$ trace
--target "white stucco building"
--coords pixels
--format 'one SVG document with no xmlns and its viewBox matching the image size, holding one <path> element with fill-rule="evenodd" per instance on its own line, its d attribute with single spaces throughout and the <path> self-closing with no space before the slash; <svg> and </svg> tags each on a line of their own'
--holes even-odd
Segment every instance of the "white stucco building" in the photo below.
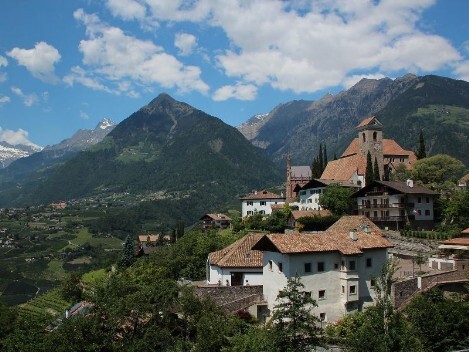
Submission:
<svg viewBox="0 0 469 352">
<path fill-rule="evenodd" d="M 285 287 L 289 278 L 299 275 L 302 282 L 305 286 L 304 290 L 317 302 L 318 306 L 313 311 L 322 321 L 329 322 L 337 321 L 346 313 L 360 310 L 365 306 L 373 304 L 375 298 L 373 277 L 379 276 L 383 265 L 387 258 L 387 249 L 393 245 L 383 237 L 380 229 L 364 216 L 347 216 L 342 218 L 332 226 L 325 233 L 303 234 L 274 234 L 264 235 L 252 248 L 263 252 L 263 293 L 270 312 L 274 308 L 279 291 Z"/>
<path fill-rule="evenodd" d="M 253 285 L 262 285 L 263 281 L 263 270 L 262 266 L 263 260 L 263 252 L 251 249 L 254 244 L 264 235 L 262 234 L 249 234 L 227 247 L 223 249 L 209 254 L 207 262 L 207 284 L 228 286 Z"/>
<path fill-rule="evenodd" d="M 262 191 L 256 191 L 250 194 L 245 197 L 241 198 L 242 202 L 242 217 L 244 217 L 256 214 L 256 213 L 268 215 L 272 213 L 272 205 L 285 204 L 285 197 L 274 193 L 264 190 Z"/>
<path fill-rule="evenodd" d="M 436 192 L 421 186 L 415 185 L 411 179 L 406 182 L 394 181 L 376 181 L 366 186 L 354 194 L 357 200 L 358 215 L 365 215 L 381 227 L 400 229 L 406 224 L 410 224 L 414 228 L 432 229 L 434 224 L 434 198 L 440 194 Z"/>
<path fill-rule="evenodd" d="M 344 183 L 340 181 L 330 180 L 316 179 L 312 179 L 302 187 L 298 187 L 294 190 L 299 193 L 299 204 L 295 203 L 294 205 L 298 205 L 299 210 L 321 210 L 321 206 L 319 204 L 319 200 L 320 196 L 324 193 L 325 188 L 329 185 L 334 184 L 338 184 L 344 187 L 350 187 L 356 189 L 360 188 L 358 186 L 354 186 L 354 184 Z"/>
</svg>

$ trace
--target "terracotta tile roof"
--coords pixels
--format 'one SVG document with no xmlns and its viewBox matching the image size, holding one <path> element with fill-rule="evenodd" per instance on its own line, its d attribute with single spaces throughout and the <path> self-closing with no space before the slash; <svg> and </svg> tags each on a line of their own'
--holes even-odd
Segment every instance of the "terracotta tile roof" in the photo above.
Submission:
<svg viewBox="0 0 469 352">
<path fill-rule="evenodd" d="M 443 241 L 440 243 L 447 245 L 454 245 L 469 246 L 469 238 L 463 237 L 459 237 L 461 238 L 455 238 L 448 240 Z"/>
<path fill-rule="evenodd" d="M 372 116 L 368 118 L 367 118 L 362 121 L 361 122 L 357 127 L 358 128 L 364 127 L 368 125 L 375 119 L 376 119 L 376 116 Z"/>
<path fill-rule="evenodd" d="M 408 156 L 408 157 L 416 160 L 415 154 L 413 151 L 409 151 L 402 148 L 395 140 L 389 139 L 383 139 L 382 145 L 383 147 L 383 157 L 394 156 L 398 157 L 401 156 Z M 346 149 L 341 156 L 341 158 L 349 156 L 354 154 L 358 154 L 360 151 L 358 138 L 355 138 L 349 145 Z"/>
<path fill-rule="evenodd" d="M 290 216 L 294 218 L 292 219 L 298 220 L 299 218 L 311 216 L 320 216 L 322 217 L 331 215 L 330 211 L 325 209 L 323 210 L 305 210 L 291 211 Z"/>
<path fill-rule="evenodd" d="M 263 191 L 256 192 L 248 195 L 240 199 L 243 200 L 249 200 L 268 199 L 280 199 L 284 200 L 286 198 L 285 197 L 265 190 L 261 190 Z"/>
<path fill-rule="evenodd" d="M 147 242 L 149 236 L 151 242 L 157 242 L 159 238 L 159 235 L 139 235 L 138 238 L 139 241 L 142 242 Z"/>
<path fill-rule="evenodd" d="M 343 232 L 348 232 L 352 229 L 355 229 L 360 232 L 362 231 L 367 232 L 378 235 L 383 235 L 381 229 L 367 217 L 362 215 L 357 215 L 355 216 L 343 216 L 337 221 L 327 229 L 327 232 L 334 232 L 338 233 Z"/>
<path fill-rule="evenodd" d="M 405 183 L 407 182 L 395 181 L 373 181 L 370 185 L 366 185 L 365 187 L 358 191 L 353 194 L 353 197 L 361 197 L 365 196 L 368 192 L 372 191 L 374 186 L 381 185 L 386 186 L 386 187 L 403 194 L 425 195 L 429 195 L 434 196 L 439 195 L 439 193 L 429 189 L 425 187 L 414 184 L 412 188 Z"/>
<path fill-rule="evenodd" d="M 365 249 L 389 248 L 394 246 L 387 240 L 379 235 L 362 231 L 356 231 L 357 239 L 353 240 L 348 231 L 344 232 L 331 232 L 327 231 L 322 233 L 272 234 L 266 235 L 259 240 L 253 247 L 253 249 L 270 251 L 275 250 L 283 254 L 292 254 L 337 251 L 345 255 L 361 254 Z"/>
<path fill-rule="evenodd" d="M 312 175 L 310 166 L 291 166 L 291 170 L 290 173 L 291 177 L 296 178 L 301 178 L 299 177 L 307 178 L 311 178 L 311 174 Z"/>
<path fill-rule="evenodd" d="M 253 245 L 259 241 L 265 234 L 259 233 L 252 233 L 245 236 L 224 249 L 210 253 L 208 258 L 210 265 L 216 265 L 220 267 L 239 267 L 262 268 L 263 264 L 263 252 L 256 250 L 252 250 Z"/>
<path fill-rule="evenodd" d="M 227 221 L 231 221 L 231 218 L 223 214 L 206 214 L 200 218 L 200 220 L 205 219 L 203 218 L 208 217 L 214 220 L 219 221 L 225 220 Z"/>
<path fill-rule="evenodd" d="M 331 180 L 347 182 L 358 170 L 358 175 L 364 175 L 366 168 L 366 158 L 358 153 L 353 155 L 335 160 L 329 161 L 324 171 L 321 176 L 321 180 Z"/>
<path fill-rule="evenodd" d="M 468 228 L 464 230 L 460 233 L 465 235 L 467 235 L 465 234 L 469 235 L 469 228 Z"/>
</svg>

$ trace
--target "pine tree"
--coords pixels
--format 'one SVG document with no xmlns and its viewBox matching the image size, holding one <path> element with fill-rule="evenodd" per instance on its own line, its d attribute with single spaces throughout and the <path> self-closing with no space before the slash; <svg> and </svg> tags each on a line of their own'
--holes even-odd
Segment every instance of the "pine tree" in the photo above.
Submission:
<svg viewBox="0 0 469 352">
<path fill-rule="evenodd" d="M 420 129 L 419 142 L 419 146 L 418 150 L 416 154 L 417 159 L 422 159 L 426 157 L 425 144 L 425 142 L 422 129 L 421 131 Z"/>
<path fill-rule="evenodd" d="M 318 160 L 319 170 L 322 175 L 323 168 L 324 170 L 324 166 L 323 153 L 322 145 L 321 143 L 319 147 Z"/>
<path fill-rule="evenodd" d="M 365 185 L 368 185 L 372 183 L 374 177 L 373 172 L 373 167 L 371 155 L 370 151 L 368 151 L 367 156 L 367 161 L 365 175 Z"/>
<path fill-rule="evenodd" d="M 326 145 L 324 143 L 323 154 L 323 168 L 321 174 L 325 169 L 326 167 L 328 162 L 327 155 Z"/>
<path fill-rule="evenodd" d="M 126 239 L 124 244 L 123 255 L 121 259 L 121 266 L 126 267 L 128 267 L 133 263 L 134 259 L 134 255 L 135 249 L 133 239 L 129 234 Z"/>
<path fill-rule="evenodd" d="M 316 302 L 302 290 L 304 286 L 301 282 L 299 276 L 288 279 L 287 286 L 278 294 L 277 303 L 274 308 L 271 322 L 276 344 L 279 351 L 291 352 L 295 351 L 311 351 L 313 346 L 319 345 L 319 329 L 317 325 L 319 319 L 310 312 L 311 307 L 317 306 Z"/>
<path fill-rule="evenodd" d="M 375 181 L 379 181 L 381 180 L 380 175 L 379 165 L 377 159 L 376 155 L 375 158 L 373 170 L 373 180 Z"/>
<path fill-rule="evenodd" d="M 333 158 L 333 160 L 337 160 L 337 156 L 335 151 L 334 153 Z"/>
</svg>

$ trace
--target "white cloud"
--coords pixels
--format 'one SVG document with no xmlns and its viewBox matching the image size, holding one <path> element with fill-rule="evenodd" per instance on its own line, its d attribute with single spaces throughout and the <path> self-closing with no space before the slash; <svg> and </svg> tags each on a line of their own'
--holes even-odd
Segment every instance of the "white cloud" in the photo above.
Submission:
<svg viewBox="0 0 469 352">
<path fill-rule="evenodd" d="M 107 0 L 106 6 L 110 9 L 112 14 L 116 17 L 120 17 L 125 20 L 141 19 L 139 20 L 145 19 L 146 10 L 145 6 L 138 1 L 134 0 Z"/>
<path fill-rule="evenodd" d="M 25 106 L 30 107 L 39 101 L 38 97 L 35 93 L 27 94 L 23 93 L 23 92 L 20 88 L 12 86 L 11 89 L 11 91 L 22 99 Z"/>
<path fill-rule="evenodd" d="M 0 97 L 0 104 L 2 104 L 10 102 L 10 97 L 6 96 L 2 96 L 4 97 Z"/>
<path fill-rule="evenodd" d="M 456 66 L 454 72 L 457 74 L 458 78 L 469 82 L 469 60 L 468 60 L 460 62 Z"/>
<path fill-rule="evenodd" d="M 99 91 L 103 91 L 116 94 L 110 89 L 100 82 L 97 78 L 93 77 L 89 74 L 82 68 L 78 66 L 71 67 L 71 72 L 62 79 L 68 86 L 73 86 L 75 82 L 79 83 L 86 87 Z"/>
<path fill-rule="evenodd" d="M 344 79 L 342 84 L 344 88 L 348 89 L 355 85 L 357 83 L 362 79 L 364 78 L 369 79 L 373 79 L 378 80 L 386 77 L 384 75 L 380 73 L 375 73 L 377 74 L 372 74 L 354 75 L 347 77 Z"/>
<path fill-rule="evenodd" d="M 19 65 L 25 66 L 28 71 L 30 71 L 33 76 L 45 82 L 55 83 L 59 80 L 55 74 L 55 69 L 54 65 L 60 60 L 61 56 L 56 48 L 44 42 L 38 42 L 33 49 L 21 49 L 17 47 L 6 53 L 7 55 L 17 60 Z"/>
<path fill-rule="evenodd" d="M 231 85 L 226 85 L 218 89 L 213 95 L 213 100 L 218 101 L 223 101 L 228 99 L 233 98 L 240 100 L 255 100 L 257 93 L 257 87 L 251 84 L 247 85 L 238 84 L 233 86 Z"/>
<path fill-rule="evenodd" d="M 3 65 L 5 68 L 8 64 L 8 62 L 6 58 L 0 55 L 0 69 Z"/>
<path fill-rule="evenodd" d="M 28 139 L 29 132 L 25 130 L 21 129 L 16 130 L 18 131 L 11 130 L 7 130 L 9 129 L 3 130 L 0 126 L 0 141 L 3 141 L 8 143 L 12 145 L 16 145 L 20 144 L 34 146 L 38 147 Z"/>
<path fill-rule="evenodd" d="M 245 85 L 253 84 L 257 86 L 268 85 L 281 90 L 291 90 L 297 92 L 312 92 L 349 82 L 352 72 L 370 72 L 374 74 L 391 75 L 404 72 L 426 73 L 458 65 L 462 55 L 443 37 L 426 33 L 420 24 L 423 12 L 434 4 L 437 0 L 340 0 L 318 1 L 296 0 L 291 1 L 269 0 L 246 1 L 242 0 L 221 1 L 201 0 L 188 1 L 178 0 L 138 0 L 139 5 L 146 7 L 146 15 L 141 21 L 186 21 L 204 24 L 222 29 L 229 40 L 230 48 L 216 55 L 215 60 L 224 74 Z"/>
<path fill-rule="evenodd" d="M 89 118 L 89 115 L 85 112 L 84 111 L 80 111 L 80 118 L 86 120 L 90 119 Z"/>
<path fill-rule="evenodd" d="M 207 92 L 209 87 L 201 78 L 201 71 L 199 67 L 185 65 L 173 56 L 164 52 L 163 48 L 156 45 L 152 42 L 147 40 L 141 40 L 125 34 L 120 28 L 105 25 L 94 15 L 88 15 L 81 9 L 74 12 L 74 17 L 85 25 L 88 39 L 80 41 L 79 48 L 83 55 L 83 64 L 87 66 L 93 75 L 115 82 L 126 80 L 130 80 L 140 85 L 147 86 L 157 84 L 165 88 L 171 88 L 176 87 L 180 92 L 192 91 Z"/>
<path fill-rule="evenodd" d="M 179 54 L 182 56 L 186 56 L 190 55 L 193 51 L 197 44 L 197 38 L 193 35 L 186 33 L 178 33 L 175 37 L 174 45 L 179 49 Z"/>
</svg>

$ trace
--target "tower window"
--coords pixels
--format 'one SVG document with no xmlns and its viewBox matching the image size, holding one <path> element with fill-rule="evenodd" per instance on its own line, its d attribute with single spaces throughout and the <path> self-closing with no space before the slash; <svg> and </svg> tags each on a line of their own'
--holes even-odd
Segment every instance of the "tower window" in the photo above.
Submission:
<svg viewBox="0 0 469 352">
<path fill-rule="evenodd" d="M 362 138 L 363 142 L 366 142 L 366 137 L 365 133 L 362 133 Z"/>
<path fill-rule="evenodd" d="M 377 141 L 377 132 L 373 132 L 373 141 Z"/>
</svg>

